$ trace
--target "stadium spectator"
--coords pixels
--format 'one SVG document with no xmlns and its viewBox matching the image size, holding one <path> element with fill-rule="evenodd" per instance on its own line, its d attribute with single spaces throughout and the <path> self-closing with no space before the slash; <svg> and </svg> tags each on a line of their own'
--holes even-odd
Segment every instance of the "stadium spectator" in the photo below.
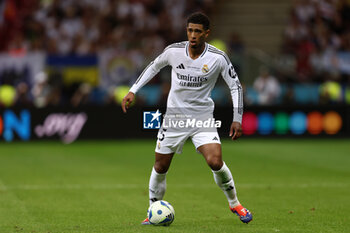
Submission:
<svg viewBox="0 0 350 233">
<path fill-rule="evenodd" d="M 76 91 L 74 93 L 70 100 L 70 102 L 71 106 L 75 107 L 87 105 L 89 104 L 89 96 L 92 90 L 92 86 L 87 83 L 84 83 L 80 84 Z"/>
<path fill-rule="evenodd" d="M 299 20 L 299 21 L 307 23 L 308 22 L 315 16 L 316 10 L 312 1 L 310 0 L 299 0 L 294 2 L 294 11 L 296 16 Z"/>
<path fill-rule="evenodd" d="M 275 77 L 271 75 L 267 68 L 265 67 L 261 67 L 260 70 L 260 74 L 256 79 L 254 82 L 253 86 L 256 91 L 257 91 L 258 95 L 258 103 L 262 105 L 272 105 L 276 103 L 278 99 L 277 99 L 280 94 L 280 87 L 279 83 Z"/>
<path fill-rule="evenodd" d="M 24 82 L 21 82 L 17 85 L 16 90 L 16 102 L 15 104 L 23 107 L 27 107 L 32 106 L 32 100 L 30 97 L 30 90 L 28 84 Z"/>
<path fill-rule="evenodd" d="M 62 88 L 56 81 L 54 76 L 47 77 L 49 76 L 44 72 L 39 72 L 35 77 L 35 82 L 31 91 L 33 98 L 34 106 L 41 108 L 48 106 L 57 106 L 61 104 L 63 100 L 62 95 Z"/>
<path fill-rule="evenodd" d="M 314 50 L 314 45 L 309 37 L 305 36 L 305 37 L 301 39 L 296 48 L 296 70 L 299 81 L 305 81 L 310 80 L 310 78 L 312 74 L 313 73 L 312 68 L 310 61 L 311 60 L 310 58 Z"/>
</svg>

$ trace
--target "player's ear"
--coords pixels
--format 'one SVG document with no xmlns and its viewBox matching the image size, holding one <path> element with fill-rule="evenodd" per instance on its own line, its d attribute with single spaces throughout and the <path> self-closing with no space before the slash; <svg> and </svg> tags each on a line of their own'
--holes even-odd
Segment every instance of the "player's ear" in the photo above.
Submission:
<svg viewBox="0 0 350 233">
<path fill-rule="evenodd" d="M 205 37 L 207 38 L 209 36 L 211 31 L 209 30 L 211 29 L 207 29 L 205 33 Z"/>
</svg>

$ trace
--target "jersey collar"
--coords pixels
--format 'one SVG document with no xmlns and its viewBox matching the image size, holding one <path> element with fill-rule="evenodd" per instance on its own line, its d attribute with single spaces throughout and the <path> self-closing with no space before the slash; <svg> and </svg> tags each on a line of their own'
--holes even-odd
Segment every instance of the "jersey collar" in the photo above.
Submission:
<svg viewBox="0 0 350 233">
<path fill-rule="evenodd" d="M 207 51 L 209 46 L 208 47 L 208 43 L 205 42 L 205 47 L 202 53 L 198 58 L 200 58 L 204 56 L 204 55 Z M 185 49 L 186 53 L 186 56 L 192 59 L 189 54 L 189 42 L 187 41 Z"/>
</svg>

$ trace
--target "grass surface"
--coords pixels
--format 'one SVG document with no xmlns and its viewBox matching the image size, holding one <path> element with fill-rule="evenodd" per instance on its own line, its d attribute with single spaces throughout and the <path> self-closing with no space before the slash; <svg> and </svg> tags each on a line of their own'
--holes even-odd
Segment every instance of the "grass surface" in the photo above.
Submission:
<svg viewBox="0 0 350 233">
<path fill-rule="evenodd" d="M 21 232 L 49 233 L 168 232 L 190 233 L 195 232 L 230 232 L 249 233 L 294 232 L 307 233 L 350 232 L 350 140 L 253 140 L 241 139 L 237 142 L 223 141 L 223 156 L 233 174 L 241 203 L 253 213 L 254 221 L 247 225 L 242 223 L 229 210 L 225 196 L 215 183 L 211 172 L 200 155 L 196 153 L 191 143 L 186 143 L 182 155 L 176 155 L 167 177 L 168 188 L 164 199 L 172 203 L 176 212 L 175 222 L 169 227 L 140 226 L 140 222 L 144 219 L 148 205 L 148 181 L 153 162 L 154 140 L 111 142 L 77 142 L 68 146 L 53 142 L 9 143 L 0 143 L 0 233 Z"/>
</svg>

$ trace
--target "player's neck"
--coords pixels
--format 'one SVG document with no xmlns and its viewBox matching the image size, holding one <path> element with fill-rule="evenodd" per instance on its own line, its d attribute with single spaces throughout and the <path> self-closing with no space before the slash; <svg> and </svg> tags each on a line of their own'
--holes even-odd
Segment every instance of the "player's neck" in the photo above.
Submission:
<svg viewBox="0 0 350 233">
<path fill-rule="evenodd" d="M 189 54 L 192 59 L 197 59 L 203 52 L 205 48 L 205 43 L 204 43 L 200 46 L 199 46 L 196 48 L 189 47 Z"/>
</svg>

